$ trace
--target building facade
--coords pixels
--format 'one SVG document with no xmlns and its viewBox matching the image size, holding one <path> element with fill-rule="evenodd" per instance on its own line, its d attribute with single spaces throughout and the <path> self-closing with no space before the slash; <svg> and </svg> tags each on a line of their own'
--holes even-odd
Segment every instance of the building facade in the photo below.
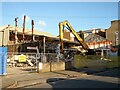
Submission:
<svg viewBox="0 0 120 90">
<path fill-rule="evenodd" d="M 106 31 L 106 38 L 112 41 L 112 45 L 118 48 L 118 54 L 120 57 L 120 20 L 113 20 L 115 21 L 111 21 L 111 25 Z"/>
<path fill-rule="evenodd" d="M 111 25 L 106 31 L 106 38 L 112 41 L 114 47 L 115 46 L 120 45 L 120 39 L 119 41 L 120 37 L 120 27 L 119 29 L 120 25 L 120 20 L 113 20 L 115 21 L 111 21 Z"/>
</svg>

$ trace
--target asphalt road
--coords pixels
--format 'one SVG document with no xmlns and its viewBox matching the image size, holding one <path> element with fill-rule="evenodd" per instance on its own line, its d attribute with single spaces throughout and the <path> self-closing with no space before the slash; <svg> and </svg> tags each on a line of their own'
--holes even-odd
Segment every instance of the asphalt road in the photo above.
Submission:
<svg viewBox="0 0 120 90">
<path fill-rule="evenodd" d="M 112 69 L 105 72 L 102 72 L 94 75 L 105 76 L 114 77 L 118 78 L 116 77 L 120 78 L 120 68 L 116 68 L 118 69 Z"/>
<path fill-rule="evenodd" d="M 33 88 L 49 88 L 51 90 L 57 88 L 118 88 L 118 87 L 120 83 L 119 84 L 120 69 L 113 69 L 111 70 L 110 70 L 103 72 L 95 74 L 83 76 L 84 77 L 77 77 L 69 79 L 59 81 L 53 82 L 49 82 L 44 84 L 40 84 L 32 86 L 26 87 L 24 88 L 30 88 L 28 89 Z"/>
</svg>

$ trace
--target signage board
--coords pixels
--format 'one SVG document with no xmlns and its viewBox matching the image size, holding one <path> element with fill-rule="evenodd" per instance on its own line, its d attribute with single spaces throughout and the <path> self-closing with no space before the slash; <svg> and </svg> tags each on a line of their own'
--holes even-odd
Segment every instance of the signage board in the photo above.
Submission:
<svg viewBox="0 0 120 90">
<path fill-rule="evenodd" d="M 19 62 L 26 62 L 26 55 L 19 55 L 18 58 Z"/>
</svg>

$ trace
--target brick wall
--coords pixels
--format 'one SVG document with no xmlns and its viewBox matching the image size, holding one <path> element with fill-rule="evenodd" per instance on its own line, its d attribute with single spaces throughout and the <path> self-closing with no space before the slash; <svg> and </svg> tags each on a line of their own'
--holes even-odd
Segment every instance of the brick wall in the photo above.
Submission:
<svg viewBox="0 0 120 90">
<path fill-rule="evenodd" d="M 120 25 L 120 20 L 114 20 L 116 21 L 111 21 L 111 24 L 110 29 L 109 27 L 106 31 L 106 38 L 112 41 L 114 47 L 115 45 L 116 47 L 116 38 L 115 40 L 116 36 L 115 32 L 119 32 L 118 37 L 120 38 L 120 28 L 117 26 L 120 26 L 119 23 Z M 118 45 L 120 45 L 120 40 L 118 41 Z"/>
</svg>

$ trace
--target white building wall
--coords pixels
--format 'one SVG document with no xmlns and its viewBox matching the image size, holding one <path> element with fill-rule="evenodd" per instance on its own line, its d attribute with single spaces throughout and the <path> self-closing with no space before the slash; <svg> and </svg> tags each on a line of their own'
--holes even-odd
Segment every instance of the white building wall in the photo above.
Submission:
<svg viewBox="0 0 120 90">
<path fill-rule="evenodd" d="M 4 40 L 3 44 L 4 46 L 8 45 L 9 37 L 9 29 L 5 29 L 7 30 L 4 30 Z"/>
<path fill-rule="evenodd" d="M 5 29 L 2 33 L 2 31 L 0 31 L 0 45 L 1 47 L 3 43 L 4 46 L 8 45 L 9 37 L 9 29 Z"/>
<path fill-rule="evenodd" d="M 3 35 L 2 37 L 3 33 L 4 32 L 0 32 L 0 46 L 2 46 L 2 39 Z"/>
<path fill-rule="evenodd" d="M 90 49 L 95 49 L 100 48 L 109 49 L 110 47 L 110 43 L 105 43 L 105 44 L 102 42 L 97 43 L 99 42 L 95 43 L 96 44 L 92 43 L 86 44 L 88 45 Z"/>
</svg>

